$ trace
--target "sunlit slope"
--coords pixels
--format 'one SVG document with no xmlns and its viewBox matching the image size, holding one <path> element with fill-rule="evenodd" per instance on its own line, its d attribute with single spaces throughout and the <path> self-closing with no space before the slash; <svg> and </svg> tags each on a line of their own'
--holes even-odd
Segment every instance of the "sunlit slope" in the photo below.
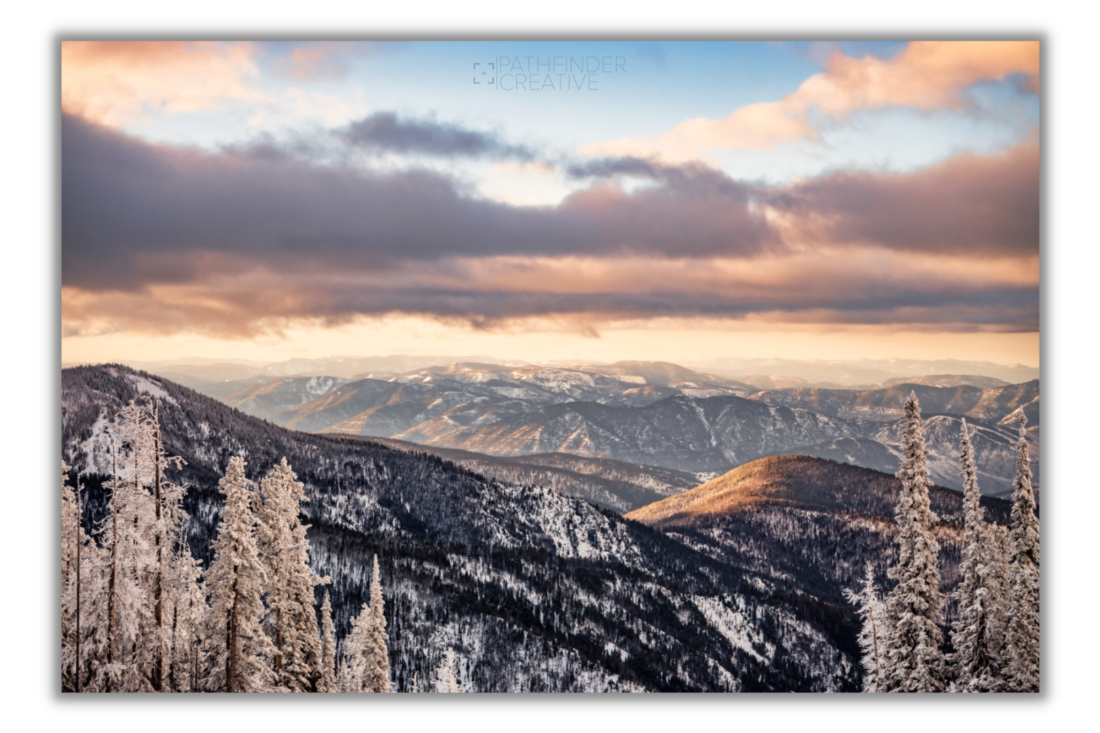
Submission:
<svg viewBox="0 0 1100 733">
<path fill-rule="evenodd" d="M 885 518 L 892 518 L 901 484 L 895 477 L 873 470 L 813 457 L 788 455 L 763 458 L 750 462 L 684 493 L 672 496 L 628 513 L 625 517 L 659 528 L 706 526 L 736 512 L 763 506 L 788 506 Z M 929 492 L 934 510 L 944 522 L 961 521 L 961 493 L 934 486 Z M 1008 504 L 1004 501 L 982 497 L 990 520 L 1007 519 Z"/>
</svg>

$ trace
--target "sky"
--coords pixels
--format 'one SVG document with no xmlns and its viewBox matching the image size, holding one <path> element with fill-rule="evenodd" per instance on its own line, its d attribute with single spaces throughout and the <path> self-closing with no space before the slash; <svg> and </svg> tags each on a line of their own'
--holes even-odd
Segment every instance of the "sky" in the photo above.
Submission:
<svg viewBox="0 0 1100 733">
<path fill-rule="evenodd" d="M 950 358 L 1039 365 L 1039 46 L 1038 42 L 784 43 L 741 42 L 61 42 L 62 362 L 150 361 L 191 356 L 275 361 L 303 355 L 486 354 L 533 361 L 647 359 L 690 362 L 726 356 L 800 358 Z"/>
</svg>

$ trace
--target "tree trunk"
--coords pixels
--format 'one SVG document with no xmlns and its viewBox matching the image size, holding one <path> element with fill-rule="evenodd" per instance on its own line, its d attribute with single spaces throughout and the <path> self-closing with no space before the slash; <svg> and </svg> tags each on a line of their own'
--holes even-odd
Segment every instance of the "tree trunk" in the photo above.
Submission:
<svg viewBox="0 0 1100 733">
<path fill-rule="evenodd" d="M 238 600 L 237 595 L 237 580 L 235 576 L 232 595 L 233 603 L 227 625 L 226 664 L 226 692 L 237 692 L 238 679 L 237 681 L 237 664 L 239 653 L 239 639 L 237 625 Z"/>
</svg>

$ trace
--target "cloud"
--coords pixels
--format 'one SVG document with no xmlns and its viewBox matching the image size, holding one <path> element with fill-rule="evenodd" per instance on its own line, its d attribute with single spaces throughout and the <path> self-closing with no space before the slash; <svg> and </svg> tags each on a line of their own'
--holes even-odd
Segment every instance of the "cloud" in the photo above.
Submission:
<svg viewBox="0 0 1100 733">
<path fill-rule="evenodd" d="M 62 315 L 67 334 L 78 335 L 121 330 L 162 334 L 189 331 L 225 337 L 246 337 L 275 332 L 302 321 L 333 327 L 362 317 L 398 314 L 427 316 L 445 321 L 461 321 L 483 329 L 522 327 L 524 320 L 552 316 L 591 329 L 611 320 L 698 317 L 792 324 L 881 325 L 910 328 L 933 324 L 941 330 L 982 331 L 1036 330 L 1038 326 L 1037 284 L 995 276 L 965 277 L 961 274 L 978 262 L 957 262 L 959 275 L 936 282 L 895 267 L 884 279 L 877 264 L 835 254 L 806 261 L 795 258 L 771 263 L 763 274 L 743 272 L 730 261 L 671 261 L 643 258 L 624 263 L 618 258 L 585 258 L 563 261 L 515 258 L 498 261 L 455 260 L 426 263 L 400 263 L 388 271 L 346 271 L 306 267 L 296 272 L 266 268 L 214 274 L 193 282 L 154 285 L 132 292 L 62 289 Z"/>
<path fill-rule="evenodd" d="M 536 154 L 527 147 L 505 143 L 497 134 L 469 130 L 451 123 L 402 118 L 391 112 L 378 112 L 335 131 L 335 135 L 349 145 L 378 153 L 419 154 L 445 158 L 480 158 L 509 159 L 527 162 L 535 160 Z"/>
<path fill-rule="evenodd" d="M 753 212 L 744 197 L 731 197 L 713 189 L 705 198 L 697 195 L 703 188 L 686 175 L 684 186 L 668 185 L 628 194 L 611 182 L 575 193 L 555 208 L 522 208 L 466 196 L 452 179 L 433 172 L 416 169 L 385 174 L 337 166 L 323 166 L 280 155 L 219 155 L 146 143 L 65 114 L 62 123 L 62 168 L 63 282 L 89 288 L 135 288 L 149 282 L 170 282 L 204 275 L 201 263 L 218 254 L 268 261 L 312 259 L 341 262 L 350 267 L 378 267 L 394 260 L 428 260 L 460 255 L 603 253 L 673 254 L 679 256 L 742 255 L 765 249 L 772 238 L 761 213 Z"/>
<path fill-rule="evenodd" d="M 844 171 L 797 183 L 778 192 L 771 200 L 776 209 L 791 215 L 787 239 L 864 244 L 898 249 L 955 253 L 983 253 L 996 256 L 1037 254 L 1040 240 L 1040 151 L 1038 143 L 1028 141 L 1006 151 L 988 155 L 962 154 L 928 168 L 903 174 Z"/>
<path fill-rule="evenodd" d="M 447 176 L 418 168 L 384 173 L 292 155 L 269 141 L 216 153 L 150 144 L 71 115 L 62 115 L 62 312 L 67 334 L 116 329 L 249 335 L 281 328 L 294 319 L 337 324 L 366 315 L 405 313 L 460 320 L 484 327 L 540 316 L 568 316 L 578 323 L 603 319 L 686 316 L 830 323 L 934 323 L 954 329 L 1032 329 L 1038 324 L 1038 148 L 1031 142 L 996 156 L 963 155 L 910 174 L 840 172 L 774 189 L 743 183 L 703 164 L 674 165 L 638 158 L 602 158 L 564 165 L 564 174 L 586 185 L 553 207 L 512 206 L 478 197 Z M 653 184 L 626 190 L 623 178 L 647 179 Z"/>
<path fill-rule="evenodd" d="M 395 49 L 403 46 L 406 42 L 394 41 L 381 42 L 373 41 L 312 41 L 308 42 L 264 41 L 256 44 L 265 61 L 270 61 L 270 68 L 276 75 L 299 82 L 326 81 L 345 79 L 352 70 L 353 60 L 370 56 L 384 48 Z"/>
<path fill-rule="evenodd" d="M 331 41 L 293 44 L 289 54 L 278 61 L 276 67 L 279 74 L 298 81 L 310 81 L 320 79 L 340 79 L 347 75 L 346 57 L 353 44 Z"/>
<path fill-rule="evenodd" d="M 165 114 L 177 114 L 201 110 L 240 100 L 254 102 L 263 100 L 265 96 L 250 84 L 259 73 L 254 62 L 252 44 L 209 42 L 65 41 L 61 43 L 61 102 L 63 111 L 106 125 L 121 126 L 152 110 Z"/>
<path fill-rule="evenodd" d="M 805 80 L 797 90 L 780 101 L 747 105 L 720 120 L 701 118 L 686 121 L 653 138 L 628 138 L 591 144 L 580 149 L 584 155 L 661 156 L 670 161 L 691 159 L 703 151 L 730 149 L 768 149 L 804 138 L 817 139 L 817 131 L 813 124 L 815 114 L 839 120 L 856 111 L 899 106 L 923 110 L 958 109 L 966 106 L 965 92 L 978 83 L 1003 79 L 1016 73 L 1026 76 L 1029 90 L 1038 91 L 1040 64 L 1040 45 L 1038 41 L 912 42 L 894 58 L 884 60 L 870 55 L 852 59 L 837 49 L 826 61 L 826 70 Z"/>
</svg>

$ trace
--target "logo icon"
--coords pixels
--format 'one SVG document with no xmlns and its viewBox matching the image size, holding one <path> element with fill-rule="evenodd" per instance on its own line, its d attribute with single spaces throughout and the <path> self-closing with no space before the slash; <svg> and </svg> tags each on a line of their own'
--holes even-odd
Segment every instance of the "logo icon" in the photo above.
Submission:
<svg viewBox="0 0 1100 733">
<path fill-rule="evenodd" d="M 488 70 L 477 70 L 484 64 L 478 63 L 473 64 L 474 73 L 473 82 L 475 85 L 486 84 L 491 85 L 495 83 L 495 63 L 488 63 L 483 65 L 488 67 Z M 492 72 L 492 76 L 489 76 L 490 71 Z M 484 77 L 488 76 L 487 81 Z M 479 81 L 479 76 L 482 79 Z"/>
</svg>

